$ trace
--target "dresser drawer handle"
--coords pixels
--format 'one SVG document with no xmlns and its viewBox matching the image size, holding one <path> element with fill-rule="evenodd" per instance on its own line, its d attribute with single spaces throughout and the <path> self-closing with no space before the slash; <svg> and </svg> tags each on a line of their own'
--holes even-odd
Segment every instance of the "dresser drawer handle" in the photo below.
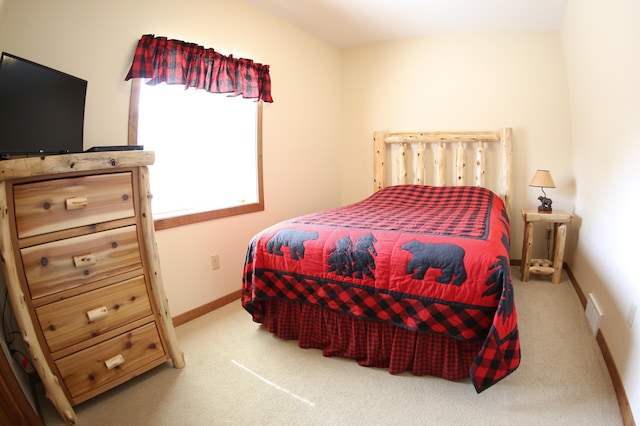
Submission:
<svg viewBox="0 0 640 426">
<path fill-rule="evenodd" d="M 124 357 L 120 354 L 117 355 L 104 361 L 105 367 L 109 370 L 110 370 L 124 363 Z"/>
<path fill-rule="evenodd" d="M 100 307 L 86 312 L 86 315 L 90 323 L 91 323 L 106 317 L 109 314 L 108 309 L 105 305 Z"/>
<path fill-rule="evenodd" d="M 73 197 L 65 200 L 65 205 L 67 210 L 72 210 L 84 208 L 88 206 L 88 198 L 86 197 Z"/>
<path fill-rule="evenodd" d="M 95 265 L 97 261 L 95 255 L 91 254 L 84 254 L 86 255 L 74 256 L 73 258 L 74 266 L 77 268 L 81 268 L 83 267 Z"/>
</svg>

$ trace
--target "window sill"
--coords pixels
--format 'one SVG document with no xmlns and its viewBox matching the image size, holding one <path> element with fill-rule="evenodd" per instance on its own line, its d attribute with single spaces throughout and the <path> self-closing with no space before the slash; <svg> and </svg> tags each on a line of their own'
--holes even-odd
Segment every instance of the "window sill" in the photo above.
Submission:
<svg viewBox="0 0 640 426">
<path fill-rule="evenodd" d="M 260 211 L 264 210 L 264 202 L 259 202 L 250 204 L 216 210 L 178 216 L 154 220 L 154 227 L 156 231 L 178 227 L 227 217 Z"/>
</svg>

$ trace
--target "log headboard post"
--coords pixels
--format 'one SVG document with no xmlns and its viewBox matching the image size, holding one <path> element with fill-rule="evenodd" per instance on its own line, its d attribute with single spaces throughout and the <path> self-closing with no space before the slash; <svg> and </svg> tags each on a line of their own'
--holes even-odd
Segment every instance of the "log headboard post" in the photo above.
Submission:
<svg viewBox="0 0 640 426">
<path fill-rule="evenodd" d="M 374 134 L 374 192 L 375 192 L 387 186 L 387 180 L 386 165 L 385 161 L 386 157 L 386 147 L 385 142 L 388 132 L 382 131 L 376 131 Z"/>
<path fill-rule="evenodd" d="M 397 145 L 397 169 L 399 176 L 394 180 L 394 184 L 407 182 L 407 153 L 416 153 L 411 163 L 415 165 L 414 184 L 427 184 L 423 178 L 427 169 L 425 156 L 429 149 L 426 145 L 433 145 L 433 184 L 439 186 L 446 185 L 447 168 L 446 159 L 446 147 L 455 143 L 455 174 L 452 185 L 466 185 L 465 171 L 467 156 L 473 156 L 475 164 L 473 179 L 473 185 L 491 188 L 501 197 L 505 204 L 506 211 L 510 216 L 512 191 L 511 167 L 512 155 L 512 128 L 504 128 L 499 132 L 486 131 L 478 132 L 404 132 L 392 133 L 385 131 L 374 131 L 374 188 L 375 192 L 389 185 L 387 178 L 387 169 L 390 158 L 388 145 Z M 499 155 L 491 164 L 491 176 L 496 176 L 496 182 L 485 183 L 488 144 L 498 144 Z M 414 143 L 416 148 L 409 148 Z"/>
</svg>

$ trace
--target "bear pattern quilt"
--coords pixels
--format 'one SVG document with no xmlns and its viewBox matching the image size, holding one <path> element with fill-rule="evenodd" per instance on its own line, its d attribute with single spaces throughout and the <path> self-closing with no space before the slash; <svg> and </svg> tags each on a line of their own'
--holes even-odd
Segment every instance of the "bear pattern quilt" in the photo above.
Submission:
<svg viewBox="0 0 640 426">
<path fill-rule="evenodd" d="M 520 361 L 520 348 L 509 260 L 509 221 L 502 200 L 491 191 L 478 187 L 440 187 L 416 185 L 399 185 L 385 188 L 359 202 L 343 207 L 297 217 L 272 226 L 255 235 L 249 245 L 244 266 L 242 304 L 256 322 L 262 322 L 265 300 L 285 300 L 311 304 L 368 321 L 382 321 L 417 332 L 442 334 L 458 340 L 484 342 L 468 374 L 479 393 L 516 370 Z"/>
</svg>

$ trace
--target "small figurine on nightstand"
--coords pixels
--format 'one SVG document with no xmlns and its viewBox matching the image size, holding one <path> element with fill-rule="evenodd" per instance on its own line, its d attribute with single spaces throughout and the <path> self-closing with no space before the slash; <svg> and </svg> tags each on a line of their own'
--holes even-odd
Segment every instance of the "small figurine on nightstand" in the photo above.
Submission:
<svg viewBox="0 0 640 426">
<path fill-rule="evenodd" d="M 546 211 L 551 212 L 552 210 L 552 200 L 549 198 L 543 196 L 539 196 L 538 199 L 541 203 L 542 204 L 538 207 L 538 211 Z"/>
</svg>

